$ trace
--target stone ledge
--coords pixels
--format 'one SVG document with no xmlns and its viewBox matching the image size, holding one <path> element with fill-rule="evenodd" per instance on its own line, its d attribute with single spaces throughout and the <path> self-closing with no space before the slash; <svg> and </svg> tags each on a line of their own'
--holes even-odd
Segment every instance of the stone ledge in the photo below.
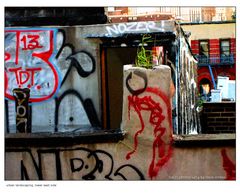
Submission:
<svg viewBox="0 0 240 194">
<path fill-rule="evenodd" d="M 179 146 L 195 146 L 193 145 L 200 146 L 219 146 L 226 145 L 235 146 L 236 142 L 236 134 L 234 133 L 223 133 L 219 134 L 205 134 L 187 135 L 173 135 L 173 137 L 174 145 Z"/>
<path fill-rule="evenodd" d="M 85 132 L 86 133 L 78 132 L 66 132 L 50 133 L 46 132 L 38 133 L 13 133 L 5 134 L 5 146 L 8 147 L 17 146 L 26 147 L 33 146 L 31 147 L 40 146 L 69 146 L 77 144 L 81 144 L 102 143 L 117 142 L 121 140 L 123 140 L 125 134 L 119 129 L 115 129 L 117 130 L 100 130 L 89 133 Z"/>
</svg>

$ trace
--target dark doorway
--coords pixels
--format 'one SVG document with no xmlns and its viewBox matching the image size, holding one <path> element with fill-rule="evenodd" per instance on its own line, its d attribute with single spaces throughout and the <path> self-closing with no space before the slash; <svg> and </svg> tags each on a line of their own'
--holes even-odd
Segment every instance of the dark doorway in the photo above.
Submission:
<svg viewBox="0 0 240 194">
<path fill-rule="evenodd" d="M 103 106 L 105 106 L 106 112 L 103 111 L 103 121 L 105 117 L 105 124 L 104 128 L 108 128 L 113 129 L 120 128 L 122 116 L 122 112 L 123 90 L 123 66 L 127 64 L 134 64 L 136 56 L 137 51 L 137 47 L 104 47 L 104 61 L 102 61 L 102 68 L 104 68 L 106 87 L 106 91 L 101 91 L 106 93 L 106 100 L 103 99 Z M 102 81 L 104 78 L 102 74 Z M 104 120 L 103 123 L 104 126 Z"/>
</svg>

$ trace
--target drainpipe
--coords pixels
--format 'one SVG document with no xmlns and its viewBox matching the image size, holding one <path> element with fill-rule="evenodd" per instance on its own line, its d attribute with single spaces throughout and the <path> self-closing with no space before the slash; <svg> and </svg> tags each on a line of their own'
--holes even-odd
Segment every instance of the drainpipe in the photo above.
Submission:
<svg viewBox="0 0 240 194">
<path fill-rule="evenodd" d="M 214 89 L 216 89 L 216 85 L 214 77 L 211 66 L 210 65 L 209 63 L 208 66 L 211 77 L 213 83 Z"/>
</svg>

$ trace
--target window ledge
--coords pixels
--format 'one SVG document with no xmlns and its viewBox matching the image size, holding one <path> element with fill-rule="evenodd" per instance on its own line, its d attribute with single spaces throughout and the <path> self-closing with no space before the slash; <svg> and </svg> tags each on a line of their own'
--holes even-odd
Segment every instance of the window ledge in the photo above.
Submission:
<svg viewBox="0 0 240 194">
<path fill-rule="evenodd" d="M 173 135 L 174 145 L 179 146 L 190 146 L 188 145 L 195 146 L 193 145 L 200 146 L 217 146 L 228 145 L 235 146 L 236 142 L 236 134 L 234 133 L 222 133 L 220 134 L 205 134 L 187 135 Z"/>
<path fill-rule="evenodd" d="M 47 132 L 35 133 L 9 133 L 5 134 L 5 146 L 10 147 L 20 146 L 23 147 L 28 146 L 26 147 L 33 146 L 64 146 L 69 145 L 67 146 L 78 144 L 104 143 L 109 142 L 118 142 L 118 141 L 123 139 L 125 134 L 119 129 L 113 130 L 101 130 L 97 129 L 99 130 L 88 132 L 61 132 L 51 133 Z"/>
</svg>

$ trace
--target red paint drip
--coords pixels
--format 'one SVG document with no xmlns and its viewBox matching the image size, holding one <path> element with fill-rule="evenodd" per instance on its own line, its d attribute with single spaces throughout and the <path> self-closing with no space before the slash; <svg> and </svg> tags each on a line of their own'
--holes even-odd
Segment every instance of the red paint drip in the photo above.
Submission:
<svg viewBox="0 0 240 194">
<path fill-rule="evenodd" d="M 168 145 L 162 140 L 162 136 L 166 133 L 166 128 L 161 127 L 162 122 L 164 121 L 165 117 L 162 113 L 162 109 L 159 103 L 153 100 L 151 96 L 137 97 L 139 96 L 128 96 L 129 103 L 128 106 L 128 115 L 130 120 L 130 110 L 132 106 L 138 115 L 141 125 L 141 129 L 136 132 L 134 136 L 134 149 L 126 155 L 126 159 L 130 159 L 131 155 L 135 153 L 137 149 L 138 143 L 138 136 L 144 131 L 145 125 L 142 116 L 141 111 L 150 111 L 150 115 L 149 122 L 154 128 L 154 138 L 152 152 L 152 158 L 151 163 L 149 167 L 149 177 L 151 178 L 156 177 L 161 167 L 168 162 L 171 157 L 172 153 L 172 149 L 171 145 L 172 141 L 172 135 L 169 137 L 170 141 Z M 148 92 L 154 94 L 158 96 L 163 100 L 167 107 L 167 115 L 170 128 L 171 130 L 172 128 L 171 105 L 168 97 L 162 92 L 156 88 L 150 88 L 150 87 L 145 90 Z"/>
<path fill-rule="evenodd" d="M 168 145 L 164 144 L 160 145 L 157 145 L 158 138 L 157 140 L 156 138 L 153 144 L 153 155 L 151 163 L 149 167 L 148 173 L 150 178 L 152 179 L 157 176 L 158 173 L 161 168 L 168 162 L 172 155 L 173 151 L 171 144 L 172 144 L 172 140 L 171 143 Z M 160 152 L 158 156 L 156 156 L 156 148 Z"/>
<path fill-rule="evenodd" d="M 140 120 L 141 125 L 141 129 L 135 133 L 134 138 L 134 147 L 133 151 L 129 152 L 126 156 L 127 161 L 129 159 L 130 159 L 132 154 L 135 153 L 136 149 L 137 149 L 138 141 L 138 135 L 140 135 L 143 131 L 145 127 L 141 113 L 140 107 L 138 107 L 139 103 L 135 104 L 134 102 L 139 102 L 139 98 L 136 96 L 128 96 L 129 104 L 129 119 L 130 117 L 130 108 L 132 105 L 134 109 L 137 113 Z"/>
<path fill-rule="evenodd" d="M 226 152 L 226 149 L 222 149 L 221 152 L 222 157 L 223 161 L 223 167 L 226 173 L 226 177 L 225 180 L 236 180 L 236 165 L 231 161 Z"/>
</svg>

